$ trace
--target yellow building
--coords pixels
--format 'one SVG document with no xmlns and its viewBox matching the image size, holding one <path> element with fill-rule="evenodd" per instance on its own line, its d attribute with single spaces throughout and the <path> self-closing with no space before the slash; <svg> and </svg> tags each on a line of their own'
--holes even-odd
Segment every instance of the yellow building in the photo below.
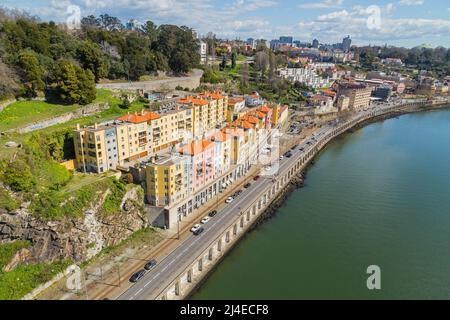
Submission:
<svg viewBox="0 0 450 320">
<path fill-rule="evenodd" d="M 186 158 L 182 156 L 176 157 L 172 156 L 155 162 L 146 166 L 146 193 L 148 202 L 152 205 L 157 206 L 169 206 L 182 201 L 187 198 L 190 193 L 190 184 L 189 167 Z"/>
<path fill-rule="evenodd" d="M 74 134 L 74 143 L 76 159 L 76 168 L 84 172 L 95 172 L 100 173 L 115 169 L 126 162 L 135 160 L 149 155 L 149 144 L 148 133 L 146 124 L 134 123 L 127 123 L 120 121 L 114 121 L 80 129 L 78 124 Z"/>
</svg>

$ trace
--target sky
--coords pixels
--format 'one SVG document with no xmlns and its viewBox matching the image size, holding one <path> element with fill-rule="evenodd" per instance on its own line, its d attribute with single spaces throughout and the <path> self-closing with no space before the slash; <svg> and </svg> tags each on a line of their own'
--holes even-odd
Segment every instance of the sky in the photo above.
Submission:
<svg viewBox="0 0 450 320">
<path fill-rule="evenodd" d="M 72 17 L 76 17 L 78 7 L 81 16 L 94 15 L 105 13 L 118 17 L 124 22 L 132 18 L 142 22 L 150 20 L 157 24 L 170 24 L 185 25 L 195 29 L 201 36 L 211 31 L 221 38 L 235 39 L 262 38 L 269 40 L 284 36 L 293 36 L 296 40 L 311 42 L 315 37 L 322 43 L 334 43 L 341 42 L 343 37 L 350 35 L 354 44 L 392 45 L 410 47 L 424 44 L 428 44 L 434 47 L 439 46 L 450 47 L 450 0 L 444 0 L 311 0 L 37 0 L 2 0 L 2 5 L 9 8 L 23 9 L 45 21 L 65 22 Z"/>
</svg>

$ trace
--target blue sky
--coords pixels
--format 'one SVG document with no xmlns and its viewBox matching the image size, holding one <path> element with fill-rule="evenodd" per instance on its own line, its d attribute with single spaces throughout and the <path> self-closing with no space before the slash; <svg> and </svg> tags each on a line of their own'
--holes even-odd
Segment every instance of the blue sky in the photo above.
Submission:
<svg viewBox="0 0 450 320">
<path fill-rule="evenodd" d="M 237 38 L 244 39 L 249 37 L 270 39 L 285 35 L 292 35 L 297 40 L 308 41 L 317 38 L 324 43 L 340 42 L 344 36 L 350 35 L 356 44 L 388 44 L 410 47 L 425 43 L 435 46 L 441 45 L 450 48 L 450 0 L 387 0 L 380 1 L 338 0 L 202 0 L 29 0 L 2 0 L 4 7 L 23 9 L 39 16 L 44 20 L 65 21 L 69 15 L 66 10 L 71 4 L 80 7 L 82 16 L 105 13 L 117 16 L 124 21 L 133 18 L 140 21 L 151 20 L 158 24 L 167 23 L 185 25 L 195 28 L 201 35 L 211 31 L 221 37 L 233 39 Z"/>
</svg>

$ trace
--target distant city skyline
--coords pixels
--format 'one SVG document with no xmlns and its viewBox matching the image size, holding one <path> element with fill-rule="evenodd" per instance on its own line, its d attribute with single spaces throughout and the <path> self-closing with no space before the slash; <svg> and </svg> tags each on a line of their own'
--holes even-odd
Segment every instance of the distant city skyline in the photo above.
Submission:
<svg viewBox="0 0 450 320">
<path fill-rule="evenodd" d="M 63 23 L 69 15 L 67 8 L 72 5 L 79 6 L 82 16 L 105 13 L 119 17 L 124 24 L 130 19 L 141 21 L 151 20 L 157 24 L 170 24 L 185 25 L 195 29 L 201 35 L 212 32 L 220 38 L 234 39 L 261 38 L 268 40 L 277 39 L 281 36 L 290 36 L 303 42 L 311 42 L 316 38 L 322 43 L 340 43 L 345 36 L 350 35 L 354 45 L 390 45 L 413 47 L 426 43 L 434 47 L 439 46 L 450 47 L 450 5 L 447 0 L 385 0 L 369 2 L 358 0 L 306 0 L 302 1 L 286 0 L 148 0 L 52 0 L 34 1 L 30 0 L 3 0 L 3 6 L 27 11 L 45 21 L 51 20 Z"/>
</svg>

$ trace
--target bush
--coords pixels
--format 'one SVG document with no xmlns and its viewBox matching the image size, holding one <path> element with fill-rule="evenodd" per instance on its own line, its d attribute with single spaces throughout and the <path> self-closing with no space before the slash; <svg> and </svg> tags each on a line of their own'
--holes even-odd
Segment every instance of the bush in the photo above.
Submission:
<svg viewBox="0 0 450 320">
<path fill-rule="evenodd" d="M 115 179 L 110 184 L 109 188 L 111 192 L 110 193 L 105 200 L 105 201 L 102 207 L 102 213 L 107 215 L 108 214 L 116 213 L 121 210 L 120 209 L 120 205 L 126 192 L 126 188 L 124 184 L 119 181 Z"/>
<path fill-rule="evenodd" d="M 2 188 L 0 188 L 0 208 L 6 209 L 8 211 L 12 211 L 19 208 L 20 206 L 20 202 L 14 199 L 9 195 L 8 191 Z"/>
<path fill-rule="evenodd" d="M 33 190 L 36 184 L 35 176 L 34 177 L 28 164 L 23 161 L 19 159 L 13 162 L 6 167 L 3 176 L 3 181 L 8 185 L 15 191 L 28 191 Z"/>
</svg>

